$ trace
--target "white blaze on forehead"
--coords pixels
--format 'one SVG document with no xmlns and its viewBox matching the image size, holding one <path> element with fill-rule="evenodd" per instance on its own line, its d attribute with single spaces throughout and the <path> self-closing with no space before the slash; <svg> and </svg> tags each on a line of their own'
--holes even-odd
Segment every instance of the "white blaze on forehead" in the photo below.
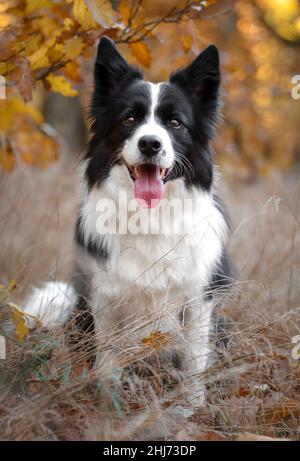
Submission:
<svg viewBox="0 0 300 461">
<path fill-rule="evenodd" d="M 168 131 L 160 124 L 156 115 L 157 107 L 158 107 L 162 83 L 155 84 L 150 82 L 144 82 L 149 87 L 150 107 L 145 119 L 130 138 L 125 142 L 123 150 L 123 156 L 127 164 L 132 165 L 140 163 L 143 159 L 138 147 L 138 143 L 141 138 L 146 135 L 151 135 L 159 137 L 162 144 L 162 151 L 157 157 L 157 161 L 162 168 L 170 168 L 174 161 L 174 155 L 175 157 L 173 146 Z"/>
<path fill-rule="evenodd" d="M 151 102 L 149 118 L 149 121 L 155 121 L 155 112 L 158 105 L 160 89 L 162 83 L 159 83 L 155 84 L 151 82 L 147 82 L 150 87 Z"/>
</svg>

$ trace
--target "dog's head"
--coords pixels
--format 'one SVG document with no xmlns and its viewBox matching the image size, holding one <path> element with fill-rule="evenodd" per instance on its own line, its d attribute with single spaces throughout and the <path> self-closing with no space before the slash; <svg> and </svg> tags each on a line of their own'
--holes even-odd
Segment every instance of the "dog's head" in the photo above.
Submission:
<svg viewBox="0 0 300 461">
<path fill-rule="evenodd" d="M 168 82 L 155 84 L 144 81 L 141 73 L 126 62 L 110 39 L 104 37 L 100 40 L 94 73 L 95 85 L 91 110 L 91 127 L 92 135 L 87 152 L 88 164 L 86 174 L 90 188 L 108 178 L 112 165 L 121 164 L 132 182 L 136 198 L 142 199 L 147 206 L 151 206 L 151 200 L 156 199 L 156 203 L 163 195 L 165 184 L 180 177 L 184 178 L 187 187 L 194 186 L 209 190 L 212 180 L 212 161 L 209 142 L 212 137 L 218 114 L 218 97 L 220 78 L 218 49 L 212 45 L 207 48 L 188 66 L 172 74 Z"/>
</svg>

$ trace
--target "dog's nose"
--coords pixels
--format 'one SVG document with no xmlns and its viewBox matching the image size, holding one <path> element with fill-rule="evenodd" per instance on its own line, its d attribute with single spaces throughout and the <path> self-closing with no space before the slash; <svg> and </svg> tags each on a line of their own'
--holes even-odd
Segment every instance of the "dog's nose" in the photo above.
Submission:
<svg viewBox="0 0 300 461">
<path fill-rule="evenodd" d="M 141 153 L 146 156 L 154 156 L 158 154 L 161 150 L 162 146 L 161 141 L 158 137 L 151 135 L 146 135 L 142 137 L 141 137 L 138 143 L 138 146 Z"/>
</svg>

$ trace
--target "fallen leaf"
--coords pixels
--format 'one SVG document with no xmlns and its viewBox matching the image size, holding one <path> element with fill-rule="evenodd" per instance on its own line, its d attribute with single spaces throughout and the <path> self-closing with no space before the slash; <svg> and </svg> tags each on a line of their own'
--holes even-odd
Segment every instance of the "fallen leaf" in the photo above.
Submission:
<svg viewBox="0 0 300 461">
<path fill-rule="evenodd" d="M 12 321 L 14 325 L 16 334 L 17 337 L 20 342 L 24 342 L 29 332 L 29 330 L 26 324 L 25 319 L 25 313 L 17 306 L 12 303 L 8 303 L 11 309 Z"/>
<path fill-rule="evenodd" d="M 158 331 L 152 333 L 148 336 L 142 339 L 142 343 L 154 349 L 157 349 L 169 342 L 170 338 L 170 334 L 169 333 L 165 333 Z"/>
</svg>

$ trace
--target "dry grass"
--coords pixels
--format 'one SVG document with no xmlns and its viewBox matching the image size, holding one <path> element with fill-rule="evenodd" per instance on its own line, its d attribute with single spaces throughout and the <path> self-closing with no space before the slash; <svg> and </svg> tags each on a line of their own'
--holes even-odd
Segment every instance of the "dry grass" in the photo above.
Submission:
<svg viewBox="0 0 300 461">
<path fill-rule="evenodd" d="M 178 377 L 169 370 L 159 370 L 159 363 L 154 362 L 151 376 L 138 378 L 128 370 L 106 360 L 107 345 L 118 338 L 103 336 L 100 340 L 103 346 L 99 352 L 101 365 L 97 372 L 88 366 L 86 348 L 76 348 L 69 340 L 72 325 L 65 331 L 48 332 L 41 330 L 32 333 L 24 343 L 19 343 L 15 338 L 7 311 L 3 311 L 1 327 L 7 338 L 8 349 L 7 360 L 0 362 L 0 433 L 2 439 L 25 440 L 124 440 L 128 439 L 197 440 L 253 438 L 257 435 L 300 439 L 300 360 L 293 360 L 291 338 L 299 333 L 300 299 L 300 188 L 292 174 L 287 177 L 272 177 L 253 184 L 232 183 L 228 180 L 222 188 L 233 221 L 231 249 L 240 277 L 223 300 L 222 314 L 233 320 L 229 349 L 216 355 L 205 375 L 207 387 L 207 406 L 187 415 L 188 405 L 180 393 L 185 384 L 176 387 L 172 384 Z M 1 283 L 16 279 L 18 288 L 11 298 L 21 305 L 31 284 L 39 285 L 46 280 L 68 280 L 72 256 L 72 227 L 74 222 L 77 199 L 75 163 L 66 158 L 42 174 L 31 169 L 15 171 L 9 176 L 1 178 Z M 120 353 L 124 364 L 137 366 L 149 352 L 150 345 L 138 344 L 133 348 Z M 151 345 L 160 349 L 160 342 Z"/>
</svg>

